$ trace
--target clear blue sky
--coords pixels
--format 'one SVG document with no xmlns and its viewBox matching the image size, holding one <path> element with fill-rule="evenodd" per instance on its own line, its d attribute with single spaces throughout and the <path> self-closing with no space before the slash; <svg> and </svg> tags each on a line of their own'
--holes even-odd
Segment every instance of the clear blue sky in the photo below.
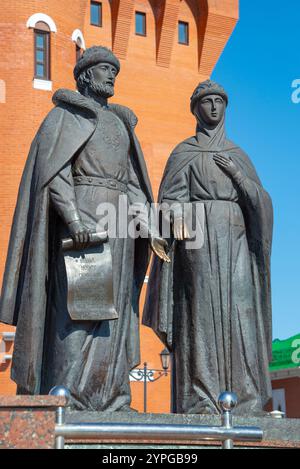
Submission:
<svg viewBox="0 0 300 469">
<path fill-rule="evenodd" d="M 283 339 L 300 332 L 300 182 L 300 104 L 293 104 L 291 97 L 293 91 L 292 82 L 300 77 L 300 0 L 292 0 L 285 2 L 270 0 L 240 0 L 240 20 L 215 69 L 212 78 L 222 84 L 229 93 L 230 103 L 227 114 L 227 136 L 246 151 L 254 163 L 265 187 L 272 197 L 275 211 L 274 241 L 272 259 L 273 337 Z"/>
</svg>

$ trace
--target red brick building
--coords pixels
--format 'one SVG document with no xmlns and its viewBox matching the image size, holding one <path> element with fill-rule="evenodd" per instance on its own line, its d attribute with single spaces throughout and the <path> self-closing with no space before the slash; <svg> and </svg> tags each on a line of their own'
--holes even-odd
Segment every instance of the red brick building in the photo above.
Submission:
<svg viewBox="0 0 300 469">
<path fill-rule="evenodd" d="M 0 277 L 2 278 L 12 218 L 20 179 L 30 144 L 41 122 L 52 106 L 51 98 L 54 91 L 62 87 L 74 89 L 73 70 L 79 50 L 94 45 L 104 45 L 112 48 L 121 61 L 121 72 L 118 77 L 114 101 L 132 108 L 140 119 L 137 131 L 146 159 L 155 194 L 158 188 L 166 160 L 174 146 L 194 132 L 195 122 L 189 111 L 189 98 L 197 83 L 209 77 L 225 46 L 238 20 L 238 0 L 104 0 L 100 1 L 80 0 L 22 0 L 3 0 L 1 4 L 0 37 L 2 48 L 0 67 L 0 103 L 1 135 L 0 167 L 1 175 L 0 198 Z M 155 412 L 169 412 L 170 400 L 169 392 L 170 386 L 169 377 L 148 385 L 148 410 Z M 161 368 L 160 355 L 163 346 L 150 330 L 141 327 L 142 363 L 146 360 L 150 369 Z M 10 360 L 13 345 L 12 336 L 6 334 L 4 343 L 6 359 L 0 366 L 0 394 L 15 393 L 15 384 L 9 380 Z M 132 383 L 133 395 L 133 405 L 141 411 L 143 407 L 142 383 Z M 0 332 L 10 333 L 14 329 L 0 324 Z"/>
</svg>

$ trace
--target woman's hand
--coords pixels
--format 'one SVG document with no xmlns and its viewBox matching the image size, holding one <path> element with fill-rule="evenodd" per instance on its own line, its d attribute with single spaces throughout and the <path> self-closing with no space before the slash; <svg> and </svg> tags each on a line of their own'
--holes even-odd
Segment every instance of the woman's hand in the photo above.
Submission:
<svg viewBox="0 0 300 469">
<path fill-rule="evenodd" d="M 181 241 L 190 238 L 190 235 L 187 227 L 182 217 L 179 218 L 175 219 L 174 218 L 173 228 L 174 238 Z"/>
<path fill-rule="evenodd" d="M 167 241 L 160 237 L 156 236 L 151 236 L 150 239 L 150 245 L 152 250 L 159 258 L 165 262 L 170 263 L 170 259 L 167 253 L 168 244 Z"/>
<path fill-rule="evenodd" d="M 239 168 L 236 166 L 231 157 L 229 157 L 225 156 L 220 153 L 218 153 L 212 156 L 216 164 L 226 173 L 234 179 L 237 175 L 239 172 Z"/>
</svg>

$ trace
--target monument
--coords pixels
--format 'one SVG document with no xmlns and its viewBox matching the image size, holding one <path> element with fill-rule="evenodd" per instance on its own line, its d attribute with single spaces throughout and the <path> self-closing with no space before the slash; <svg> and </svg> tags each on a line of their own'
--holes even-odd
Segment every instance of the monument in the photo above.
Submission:
<svg viewBox="0 0 300 469">
<path fill-rule="evenodd" d="M 209 80 L 199 84 L 191 97 L 191 111 L 197 119 L 197 135 L 179 144 L 169 158 L 160 189 L 159 202 L 166 204 L 165 214 L 171 212 L 173 231 L 169 240 L 171 263 L 164 263 L 158 259 L 154 259 L 149 280 L 143 322 L 153 329 L 173 354 L 173 411 L 177 413 L 219 414 L 218 397 L 224 390 L 237 393 L 239 403 L 236 412 L 241 415 L 251 416 L 261 414 L 272 395 L 268 366 L 271 359 L 271 329 L 270 262 L 272 235 L 273 215 L 271 199 L 264 189 L 248 156 L 235 144 L 226 138 L 225 127 L 225 113 L 229 98 L 221 86 Z M 185 205 L 193 215 L 199 207 L 201 244 L 196 249 L 190 242 L 192 227 L 186 218 Z"/>
<path fill-rule="evenodd" d="M 118 221 L 120 197 L 126 197 L 126 204 L 138 204 L 148 210 L 153 198 L 144 158 L 134 131 L 138 119 L 130 109 L 116 104 L 108 104 L 108 99 L 114 95 L 115 81 L 120 69 L 120 62 L 108 48 L 95 46 L 85 51 L 75 66 L 74 73 L 78 92 L 60 88 L 53 96 L 54 108 L 44 120 L 32 144 L 21 182 L 12 228 L 1 297 L 0 321 L 17 326 L 12 367 L 12 379 L 18 384 L 18 394 L 48 394 L 53 386 L 62 385 L 69 389 L 71 396 L 71 407 L 78 410 L 117 411 L 130 411 L 129 371 L 139 364 L 138 300 L 149 260 L 149 245 L 162 259 L 167 258 L 164 249 L 165 241 L 152 235 L 145 224 L 143 237 L 118 236 L 105 224 L 101 225 L 99 207 L 103 204 L 114 208 Z M 129 214 L 126 224 L 133 221 Z"/>
</svg>

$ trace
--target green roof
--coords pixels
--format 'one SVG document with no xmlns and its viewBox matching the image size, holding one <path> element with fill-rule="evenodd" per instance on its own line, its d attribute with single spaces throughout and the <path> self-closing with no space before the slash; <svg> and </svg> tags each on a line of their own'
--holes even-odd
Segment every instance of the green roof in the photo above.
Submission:
<svg viewBox="0 0 300 469">
<path fill-rule="evenodd" d="M 272 349 L 273 351 L 273 360 L 270 365 L 270 371 L 276 371 L 289 368 L 296 368 L 300 367 L 300 334 L 299 334 L 286 340 L 281 340 L 277 339 L 273 341 Z"/>
</svg>

